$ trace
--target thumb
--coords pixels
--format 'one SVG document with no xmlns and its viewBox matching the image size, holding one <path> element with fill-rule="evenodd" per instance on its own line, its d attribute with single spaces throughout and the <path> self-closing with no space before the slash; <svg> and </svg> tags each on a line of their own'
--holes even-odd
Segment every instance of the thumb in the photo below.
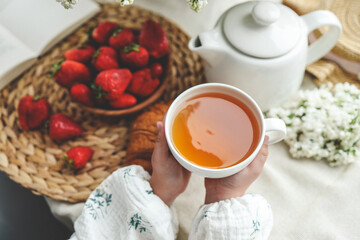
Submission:
<svg viewBox="0 0 360 240">
<path fill-rule="evenodd" d="M 158 121 L 157 124 L 158 131 L 158 135 L 155 146 L 154 150 L 154 154 L 157 156 L 162 156 L 166 157 L 168 154 L 168 146 L 166 140 L 165 134 L 164 123 L 160 121 Z"/>
</svg>

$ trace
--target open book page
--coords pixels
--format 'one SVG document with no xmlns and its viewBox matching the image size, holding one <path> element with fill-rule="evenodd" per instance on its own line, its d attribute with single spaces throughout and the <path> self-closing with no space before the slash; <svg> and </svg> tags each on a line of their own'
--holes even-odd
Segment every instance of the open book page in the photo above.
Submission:
<svg viewBox="0 0 360 240">
<path fill-rule="evenodd" d="M 80 0 L 73 9 L 65 9 L 55 0 L 13 0 L 7 3 L 5 7 L 0 8 L 0 23 L 10 31 L 21 41 L 34 51 L 38 55 L 42 55 L 60 40 L 73 31 L 98 12 L 101 10 L 97 3 L 91 0 Z"/>
<path fill-rule="evenodd" d="M 26 46 L 8 31 L 7 29 L 0 25 L 0 90 L 11 81 L 15 77 L 20 74 L 34 63 L 36 58 L 36 54 L 30 49 Z"/>
</svg>

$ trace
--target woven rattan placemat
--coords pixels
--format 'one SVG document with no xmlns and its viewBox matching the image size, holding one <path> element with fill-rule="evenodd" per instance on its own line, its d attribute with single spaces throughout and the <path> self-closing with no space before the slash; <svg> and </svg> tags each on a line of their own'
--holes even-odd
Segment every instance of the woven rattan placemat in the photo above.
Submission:
<svg viewBox="0 0 360 240">
<path fill-rule="evenodd" d="M 139 113 L 127 117 L 109 118 L 94 115 L 81 109 L 76 103 L 72 102 L 67 90 L 58 86 L 53 80 L 47 77 L 47 73 L 53 63 L 59 60 L 65 50 L 78 46 L 87 36 L 85 31 L 97 23 L 106 20 L 111 20 L 132 28 L 140 28 L 147 19 L 152 19 L 159 23 L 166 32 L 170 43 L 170 49 L 173 62 L 171 69 L 171 77 L 160 101 L 168 101 L 174 98 L 185 89 L 205 81 L 202 59 L 188 49 L 189 37 L 177 26 L 165 18 L 154 13 L 135 6 L 125 7 L 110 3 L 103 5 L 100 13 L 64 40 L 43 57 L 29 70 L 0 92 L 0 169 L 9 175 L 11 179 L 39 195 L 44 195 L 54 199 L 75 202 L 85 201 L 93 189 L 115 170 L 125 164 L 126 147 L 128 142 L 128 135 L 131 124 Z M 27 94 L 41 95 L 49 99 L 53 113 L 64 113 L 80 123 L 84 130 L 82 136 L 72 140 L 59 143 L 52 141 L 45 130 L 23 132 L 18 123 L 17 106 L 20 98 Z M 63 169 L 60 163 L 62 156 L 71 146 L 90 146 L 94 151 L 94 156 L 86 167 L 77 172 L 70 172 Z"/>
</svg>

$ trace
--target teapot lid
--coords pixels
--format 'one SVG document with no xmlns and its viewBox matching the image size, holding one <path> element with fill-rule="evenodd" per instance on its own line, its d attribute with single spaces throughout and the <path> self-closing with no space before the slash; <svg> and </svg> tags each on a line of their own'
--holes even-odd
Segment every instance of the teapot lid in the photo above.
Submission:
<svg viewBox="0 0 360 240">
<path fill-rule="evenodd" d="M 285 54 L 295 47 L 300 36 L 299 16 L 289 8 L 281 4 L 268 1 L 251 1 L 236 6 L 230 9 L 224 18 L 223 25 L 223 32 L 227 39 L 234 48 L 248 55 L 259 58 L 274 58 Z"/>
</svg>

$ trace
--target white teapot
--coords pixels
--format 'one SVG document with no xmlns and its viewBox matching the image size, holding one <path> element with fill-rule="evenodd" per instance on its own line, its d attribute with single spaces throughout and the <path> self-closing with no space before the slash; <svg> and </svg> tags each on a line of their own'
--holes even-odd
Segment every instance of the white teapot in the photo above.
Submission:
<svg viewBox="0 0 360 240">
<path fill-rule="evenodd" d="M 189 41 L 189 48 L 205 59 L 205 70 L 207 81 L 223 83 L 235 86 L 246 92 L 253 97 L 263 111 L 276 106 L 285 101 L 299 89 L 304 75 L 306 65 L 310 64 L 324 56 L 336 43 L 341 34 L 342 29 L 341 24 L 337 18 L 332 12 L 324 10 L 315 11 L 299 17 L 294 11 L 282 4 L 268 1 L 250 1 L 235 6 L 223 13 L 213 30 L 201 33 Z M 329 26 L 329 30 L 320 38 L 308 46 L 308 34 L 322 26 Z"/>
</svg>

